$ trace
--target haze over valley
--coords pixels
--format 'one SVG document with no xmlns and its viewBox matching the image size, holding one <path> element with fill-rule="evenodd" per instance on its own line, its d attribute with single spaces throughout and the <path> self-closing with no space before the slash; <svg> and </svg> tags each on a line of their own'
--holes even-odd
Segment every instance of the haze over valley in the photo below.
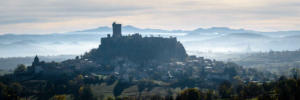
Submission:
<svg viewBox="0 0 300 100">
<path fill-rule="evenodd" d="M 0 0 L 0 100 L 300 100 L 300 0 L 295 0 L 18 0 Z"/>
<path fill-rule="evenodd" d="M 300 31 L 285 31 L 265 32 L 261 32 L 253 30 L 235 29 L 224 27 L 200 28 L 193 30 L 173 30 L 153 29 L 149 28 L 143 29 L 128 25 L 123 27 L 124 34 L 130 34 L 139 33 L 143 35 L 148 37 L 155 36 L 170 37 L 169 36 L 177 37 L 179 41 L 183 43 L 189 54 L 199 55 L 199 53 L 205 53 L 205 55 L 212 53 L 235 53 L 258 52 L 264 52 L 272 50 L 276 51 L 289 50 L 296 50 L 300 48 L 300 46 L 296 44 L 300 42 Z M 39 55 L 44 56 L 67 55 L 80 55 L 88 51 L 93 48 L 96 48 L 100 42 L 100 38 L 105 36 L 110 33 L 111 27 L 99 27 L 95 28 L 71 32 L 61 33 L 56 33 L 41 35 L 23 35 L 10 33 L 8 34 L 0 35 L 1 57 L 19 57 Z"/>
</svg>

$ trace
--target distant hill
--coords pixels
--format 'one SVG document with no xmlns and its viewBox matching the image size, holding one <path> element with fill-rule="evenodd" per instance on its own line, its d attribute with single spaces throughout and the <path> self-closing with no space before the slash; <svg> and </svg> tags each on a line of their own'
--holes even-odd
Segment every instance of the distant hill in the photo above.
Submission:
<svg viewBox="0 0 300 100">
<path fill-rule="evenodd" d="M 178 30 L 167 30 L 161 29 L 145 28 L 139 28 L 131 25 L 127 25 L 122 27 L 122 31 L 126 33 L 179 33 L 188 32 L 190 31 Z M 74 31 L 77 32 L 107 32 L 111 33 L 111 27 L 104 26 L 102 27 L 101 27 L 89 29 L 78 31 Z"/>
<path fill-rule="evenodd" d="M 180 30 L 182 29 L 174 30 L 157 29 L 149 28 L 139 28 L 131 25 L 127 25 L 122 27 L 122 31 L 126 33 L 190 33 L 187 35 L 199 35 L 204 34 L 217 33 L 221 34 L 234 33 L 247 33 L 251 32 L 252 33 L 256 32 L 256 31 L 241 29 L 233 29 L 226 27 L 220 27 L 204 28 L 198 28 L 194 30 Z M 102 27 L 101 27 L 89 29 L 78 31 L 74 31 L 77 32 L 110 32 L 111 28 L 111 27 L 104 26 Z"/>
<path fill-rule="evenodd" d="M 268 36 L 263 35 L 255 33 L 230 33 L 230 34 L 222 36 L 222 38 L 226 39 L 227 38 L 237 38 L 246 39 L 244 38 L 251 39 L 264 38 L 268 38 Z"/>
<path fill-rule="evenodd" d="M 194 36 L 197 35 L 216 35 L 223 34 L 238 33 L 255 33 L 255 31 L 240 29 L 233 29 L 226 27 L 211 27 L 213 28 L 208 28 L 206 29 L 202 28 L 198 28 L 194 30 L 190 31 L 188 35 Z"/>
<path fill-rule="evenodd" d="M 273 32 L 259 32 L 259 34 L 268 35 L 266 36 L 275 37 L 285 37 L 289 36 L 300 35 L 300 31 L 277 31 Z"/>
<path fill-rule="evenodd" d="M 105 27 L 101 27 L 89 29 L 78 31 L 75 32 L 108 32 L 112 29 L 110 27 L 104 26 Z"/>
<path fill-rule="evenodd" d="M 285 31 L 263 32 L 253 30 L 239 29 L 234 29 L 226 27 L 199 28 L 192 30 L 184 30 L 180 29 L 176 30 L 156 29 L 150 28 L 140 28 L 130 25 L 125 25 L 122 29 L 124 34 L 131 34 L 138 33 L 144 36 L 150 36 L 152 35 L 157 36 L 159 35 L 165 37 L 173 36 L 179 38 L 177 39 L 185 45 L 188 51 L 191 48 L 198 47 L 196 48 L 203 51 L 212 50 L 216 49 L 211 47 L 221 47 L 228 48 L 240 48 L 245 46 L 243 45 L 249 45 L 254 46 L 253 49 L 258 50 L 271 50 L 269 49 L 278 50 L 293 50 L 296 48 L 300 48 L 300 46 L 296 44 L 299 41 L 300 31 Z M 87 51 L 93 48 L 97 47 L 101 37 L 105 37 L 106 35 L 111 33 L 111 27 L 104 26 L 100 27 L 94 28 L 68 32 L 64 33 L 58 33 L 39 35 L 32 34 L 22 35 L 17 35 L 12 33 L 3 35 L 0 35 L 0 57 L 32 56 L 37 54 L 42 55 L 58 55 L 66 53 L 79 55 L 83 52 Z M 63 49 L 57 49 L 57 48 L 66 47 Z M 78 44 L 83 45 L 78 47 Z M 202 48 L 206 48 L 205 50 Z"/>
</svg>

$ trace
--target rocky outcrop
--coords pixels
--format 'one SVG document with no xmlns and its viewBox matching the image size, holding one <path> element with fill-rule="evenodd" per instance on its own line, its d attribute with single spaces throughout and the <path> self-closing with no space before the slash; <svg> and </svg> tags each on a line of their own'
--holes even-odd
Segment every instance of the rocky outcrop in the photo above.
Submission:
<svg viewBox="0 0 300 100">
<path fill-rule="evenodd" d="M 101 63 L 108 63 L 116 59 L 126 59 L 132 61 L 136 63 L 155 62 L 164 62 L 172 60 L 172 59 L 181 60 L 185 59 L 187 56 L 185 49 L 183 46 L 176 38 L 172 37 L 168 38 L 158 37 L 142 37 L 142 36 L 138 34 L 133 34 L 135 35 L 124 36 L 116 38 L 110 37 L 103 38 L 101 39 L 101 43 L 97 49 L 93 50 L 89 53 L 87 58 L 94 60 Z"/>
</svg>

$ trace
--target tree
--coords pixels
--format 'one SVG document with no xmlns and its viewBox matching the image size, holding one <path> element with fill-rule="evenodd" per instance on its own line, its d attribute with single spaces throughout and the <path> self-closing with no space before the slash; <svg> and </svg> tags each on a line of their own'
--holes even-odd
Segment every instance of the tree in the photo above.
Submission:
<svg viewBox="0 0 300 100">
<path fill-rule="evenodd" d="M 79 60 L 79 56 L 76 56 L 75 59 L 78 60 Z"/>
<path fill-rule="evenodd" d="M 18 83 L 12 83 L 11 85 L 7 85 L 1 82 L 0 83 L 0 100 L 19 100 L 20 98 L 20 94 L 22 90 L 21 88 L 23 87 Z"/>
<path fill-rule="evenodd" d="M 54 95 L 53 97 L 48 100 L 67 100 L 66 97 L 66 95 Z"/>
<path fill-rule="evenodd" d="M 258 83 L 251 82 L 247 84 L 244 88 L 245 92 L 246 92 L 245 96 L 248 98 L 256 97 L 264 93 L 264 90 L 262 86 L 257 84 Z"/>
<path fill-rule="evenodd" d="M 228 81 L 224 81 L 224 82 L 220 84 L 219 89 L 219 93 L 222 99 L 223 98 L 230 98 L 233 93 L 233 89 L 231 83 Z"/>
<path fill-rule="evenodd" d="M 3 100 L 7 99 L 8 100 L 9 98 L 8 89 L 7 85 L 3 84 L 5 83 L 0 82 L 0 99 Z"/>
<path fill-rule="evenodd" d="M 279 100 L 297 100 L 300 98 L 296 99 L 295 99 L 299 94 L 296 93 L 300 93 L 296 91 L 298 90 L 299 92 L 299 87 L 297 81 L 298 80 L 292 79 L 281 79 L 283 80 L 279 80 L 276 87 L 275 88 L 275 92 L 277 93 L 278 97 Z"/>
<path fill-rule="evenodd" d="M 14 71 L 15 74 L 22 74 L 26 72 L 26 66 L 23 64 L 19 64 L 21 65 L 18 65 L 16 69 Z"/>
<path fill-rule="evenodd" d="M 300 75 L 300 69 L 296 68 L 294 68 L 290 70 L 291 76 L 295 79 L 299 79 Z"/>
<path fill-rule="evenodd" d="M 114 88 L 113 93 L 116 98 L 118 96 L 122 94 L 120 93 L 122 93 L 124 89 L 128 88 L 132 85 L 130 83 L 126 82 L 118 81 L 115 87 Z"/>
<path fill-rule="evenodd" d="M 92 91 L 90 87 L 88 86 L 82 86 L 80 87 L 78 92 L 79 92 L 78 98 L 76 99 L 81 100 L 96 100 L 96 99 L 92 93 Z"/>
<path fill-rule="evenodd" d="M 20 83 L 15 82 L 11 84 L 10 83 L 10 87 L 11 87 L 14 92 L 15 90 L 16 95 L 21 96 L 22 95 L 23 87 Z"/>
<path fill-rule="evenodd" d="M 198 89 L 194 88 L 190 88 L 188 89 L 187 89 L 180 93 L 176 98 L 176 100 L 200 100 L 204 99 L 204 96 L 203 95 Z"/>
<path fill-rule="evenodd" d="M 206 92 L 205 96 L 205 100 L 215 100 L 216 99 L 216 95 L 214 91 L 210 90 Z"/>
<path fill-rule="evenodd" d="M 112 96 L 108 96 L 105 100 L 115 100 Z"/>
</svg>

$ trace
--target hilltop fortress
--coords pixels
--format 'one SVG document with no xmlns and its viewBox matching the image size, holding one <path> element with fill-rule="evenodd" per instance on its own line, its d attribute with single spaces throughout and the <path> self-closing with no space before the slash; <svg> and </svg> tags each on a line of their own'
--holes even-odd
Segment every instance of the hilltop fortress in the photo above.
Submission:
<svg viewBox="0 0 300 100">
<path fill-rule="evenodd" d="M 158 62 L 162 62 L 173 60 L 182 60 L 186 58 L 187 56 L 185 49 L 182 44 L 178 41 L 177 41 L 176 37 L 165 38 L 163 37 L 144 37 L 139 34 L 138 33 L 126 36 L 122 36 L 122 25 L 120 24 L 114 23 L 112 24 L 113 32 L 112 36 L 108 33 L 107 37 L 101 38 L 101 44 L 100 44 L 98 49 L 93 50 L 87 55 L 89 59 L 93 59 L 95 61 L 102 63 L 108 63 L 113 60 L 118 59 L 125 59 L 138 63 L 142 63 L 151 61 Z"/>
</svg>

